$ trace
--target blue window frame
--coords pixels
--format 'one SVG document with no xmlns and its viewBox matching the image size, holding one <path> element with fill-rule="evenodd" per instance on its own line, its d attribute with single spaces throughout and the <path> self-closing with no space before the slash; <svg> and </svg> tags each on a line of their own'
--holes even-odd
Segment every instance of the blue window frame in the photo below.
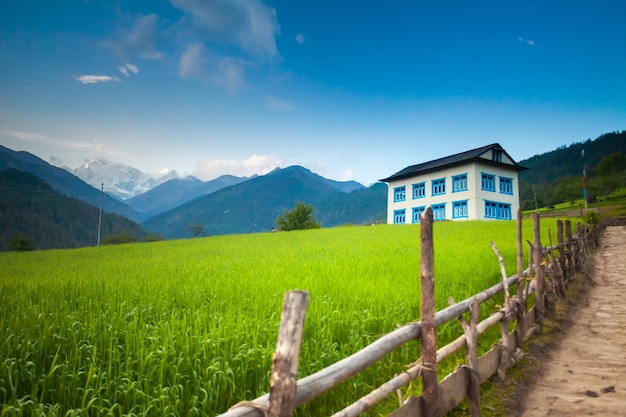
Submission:
<svg viewBox="0 0 626 417">
<path fill-rule="evenodd" d="M 412 209 L 412 219 L 413 223 L 419 223 L 420 221 L 420 216 L 423 212 L 424 213 L 426 207 L 424 206 L 420 206 L 422 207 L 416 207 Z"/>
<path fill-rule="evenodd" d="M 512 195 L 513 193 L 513 182 L 512 178 L 503 177 L 499 177 L 499 187 L 500 193 L 504 194 L 508 194 Z"/>
<path fill-rule="evenodd" d="M 468 216 L 468 202 L 469 201 L 466 200 L 462 201 L 456 201 L 452 203 L 453 205 L 453 210 L 452 217 L 453 219 L 458 218 L 467 218 Z"/>
<path fill-rule="evenodd" d="M 404 209 L 400 210 L 395 210 L 394 213 L 394 224 L 404 224 L 406 220 L 406 210 Z"/>
<path fill-rule="evenodd" d="M 496 162 L 502 162 L 502 151 L 493 149 L 495 150 L 492 150 L 492 160 Z"/>
<path fill-rule="evenodd" d="M 425 182 L 420 182 L 422 183 L 413 184 L 413 199 L 423 198 L 426 197 L 425 184 Z"/>
<path fill-rule="evenodd" d="M 499 219 L 504 220 L 509 220 L 512 218 L 511 213 L 511 206 L 510 204 L 494 202 L 490 201 L 485 201 L 485 218 Z"/>
<path fill-rule="evenodd" d="M 433 196 L 445 194 L 446 193 L 445 186 L 445 178 L 441 178 L 441 179 L 432 180 L 432 194 Z"/>
<path fill-rule="evenodd" d="M 406 201 L 406 187 L 404 186 L 400 186 L 402 187 L 398 187 L 394 188 L 394 202 Z"/>
<path fill-rule="evenodd" d="M 443 204 L 432 205 L 433 216 L 433 220 L 435 221 L 444 220 L 446 219 L 445 208 L 445 203 L 441 203 Z"/>
<path fill-rule="evenodd" d="M 452 192 L 468 191 L 468 185 L 467 174 L 463 174 L 461 175 L 453 176 L 452 179 Z"/>
<path fill-rule="evenodd" d="M 481 189 L 483 190 L 490 191 L 494 191 L 495 193 L 495 175 L 483 173 L 481 173 Z"/>
</svg>

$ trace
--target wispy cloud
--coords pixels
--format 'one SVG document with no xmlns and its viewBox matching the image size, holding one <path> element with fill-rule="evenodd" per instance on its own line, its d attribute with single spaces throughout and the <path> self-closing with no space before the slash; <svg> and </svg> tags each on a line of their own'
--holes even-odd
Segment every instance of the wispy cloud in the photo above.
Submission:
<svg viewBox="0 0 626 417">
<path fill-rule="evenodd" d="M 518 42 L 523 43 L 525 43 L 531 46 L 532 46 L 536 43 L 535 42 L 534 40 L 526 39 L 522 37 L 518 37 Z"/>
<path fill-rule="evenodd" d="M 140 57 L 146 59 L 159 59 L 164 55 L 158 50 L 156 45 L 159 34 L 159 18 L 157 14 L 139 15 L 128 19 L 128 23 L 123 25 L 115 34 L 112 38 L 103 42 L 104 45 L 112 49 L 125 60 L 135 57 Z M 132 71 L 131 67 L 127 67 Z"/>
<path fill-rule="evenodd" d="M 116 77 L 111 76 L 99 75 L 81 75 L 76 77 L 76 79 L 80 82 L 84 84 L 95 84 L 99 83 L 116 81 L 120 81 L 120 79 Z"/>
<path fill-rule="evenodd" d="M 179 75 L 185 79 L 198 79 L 206 81 L 232 92 L 241 88 L 245 85 L 244 77 L 245 69 L 245 63 L 240 59 L 228 57 L 216 57 L 202 43 L 191 43 L 187 47 L 181 57 L 179 64 Z"/>
<path fill-rule="evenodd" d="M 260 0 L 233 0 L 229 1 L 213 0 L 170 0 L 173 5 L 187 14 L 179 22 L 186 28 L 196 41 L 208 41 L 226 45 L 234 45 L 257 59 L 273 59 L 278 53 L 275 40 L 275 36 L 280 33 L 275 10 L 266 6 Z"/>
<path fill-rule="evenodd" d="M 76 141 L 56 139 L 39 133 L 2 129 L 0 129 L 0 135 L 31 142 L 38 142 L 48 144 L 67 149 L 81 149 L 113 156 L 121 154 L 119 152 L 105 149 L 105 145 L 98 141 L 96 137 L 93 142 L 83 141 Z"/>
<path fill-rule="evenodd" d="M 125 66 L 120 66 L 119 69 L 120 72 L 127 77 L 131 76 L 130 75 L 129 71 L 135 74 L 139 73 L 138 67 L 132 64 L 127 63 Z"/>
<path fill-rule="evenodd" d="M 179 75 L 183 78 L 188 79 L 200 74 L 201 70 L 206 59 L 205 56 L 205 47 L 200 43 L 190 43 L 181 56 L 179 64 Z"/>
<path fill-rule="evenodd" d="M 303 44 L 305 42 L 305 38 L 303 34 L 298 34 L 295 38 L 296 42 L 300 44 Z"/>
<path fill-rule="evenodd" d="M 46 136 L 36 133 L 20 131 L 8 130 L 4 129 L 0 129 L 0 134 L 22 140 L 31 141 L 43 141 L 48 140 Z"/>
<path fill-rule="evenodd" d="M 276 156 L 270 155 L 256 155 L 256 154 L 245 160 L 224 160 L 218 159 L 202 161 L 197 162 L 192 173 L 196 177 L 206 181 L 227 174 L 239 176 L 251 176 L 255 174 L 262 175 L 267 173 L 280 166 L 281 162 Z"/>
</svg>

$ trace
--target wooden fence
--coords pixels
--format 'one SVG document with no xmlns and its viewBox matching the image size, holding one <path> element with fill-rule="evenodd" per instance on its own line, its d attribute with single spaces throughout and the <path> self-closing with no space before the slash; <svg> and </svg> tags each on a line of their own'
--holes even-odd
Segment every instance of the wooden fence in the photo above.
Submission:
<svg viewBox="0 0 626 417">
<path fill-rule="evenodd" d="M 432 211 L 428 207 L 421 220 L 421 292 L 421 320 L 401 327 L 377 340 L 358 352 L 312 375 L 296 380 L 298 361 L 306 311 L 309 299 L 308 293 L 301 291 L 288 292 L 285 296 L 277 344 L 272 367 L 269 393 L 254 400 L 236 404 L 221 417 L 291 417 L 295 408 L 314 399 L 367 368 L 389 353 L 408 342 L 421 339 L 422 357 L 401 374 L 392 378 L 366 396 L 333 415 L 337 417 L 358 416 L 411 382 L 421 377 L 422 395 L 403 398 L 398 409 L 391 413 L 389 417 L 442 417 L 468 396 L 472 416 L 480 416 L 480 384 L 497 373 L 500 379 L 505 379 L 507 369 L 523 356 L 521 349 L 524 343 L 533 333 L 542 334 L 544 315 L 556 315 L 556 298 L 564 296 L 569 281 L 582 267 L 591 246 L 597 244 L 598 232 L 596 228 L 578 223 L 574 235 L 570 220 L 557 221 L 556 245 L 552 245 L 552 236 L 549 232 L 549 245 L 542 246 L 540 238 L 540 215 L 534 212 L 533 242 L 527 241 L 532 255 L 528 267 L 524 270 L 521 211 L 517 216 L 517 274 L 511 277 L 507 276 L 501 255 L 492 241 L 492 248 L 499 261 L 503 282 L 458 303 L 450 299 L 450 307 L 438 312 L 434 312 L 434 265 L 433 258 Z M 463 327 L 464 335 L 437 350 L 436 345 L 437 327 L 456 319 Z M 466 349 L 466 364 L 459 367 L 440 381 L 436 367 L 442 360 L 464 348 Z M 502 337 L 484 356 L 477 357 L 477 337 L 496 324 L 500 326 Z M 480 304 L 501 293 L 505 294 L 503 308 L 479 323 Z M 513 296 L 508 291 L 513 285 L 517 292 Z M 470 311 L 470 322 L 461 315 Z M 514 323 L 514 330 L 509 332 L 510 325 Z"/>
</svg>

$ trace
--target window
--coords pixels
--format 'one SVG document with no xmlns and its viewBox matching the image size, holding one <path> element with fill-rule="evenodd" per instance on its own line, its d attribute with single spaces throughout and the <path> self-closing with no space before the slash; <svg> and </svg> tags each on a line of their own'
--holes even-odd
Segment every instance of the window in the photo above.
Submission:
<svg viewBox="0 0 626 417">
<path fill-rule="evenodd" d="M 406 210 L 404 209 L 400 210 L 395 210 L 394 213 L 394 224 L 404 224 L 405 222 L 405 214 Z"/>
<path fill-rule="evenodd" d="M 513 190 L 512 179 L 513 178 L 499 177 L 499 185 L 500 193 L 507 194 L 513 194 Z"/>
<path fill-rule="evenodd" d="M 502 162 L 502 151 L 493 149 L 495 150 L 492 150 L 492 160 L 496 162 Z"/>
<path fill-rule="evenodd" d="M 412 209 L 413 224 L 414 223 L 419 223 L 420 221 L 420 216 L 425 210 L 425 206 L 420 206 L 422 207 L 417 207 Z"/>
<path fill-rule="evenodd" d="M 501 219 L 506 220 L 511 220 L 511 204 L 500 203 L 489 201 L 485 201 L 485 218 Z"/>
<path fill-rule="evenodd" d="M 468 216 L 468 204 L 467 200 L 463 201 L 459 201 L 453 202 L 453 211 L 452 218 L 467 218 Z"/>
<path fill-rule="evenodd" d="M 432 196 L 445 194 L 445 178 L 440 178 L 442 179 L 433 180 L 432 183 Z"/>
<path fill-rule="evenodd" d="M 445 203 L 443 204 L 434 205 L 432 206 L 433 214 L 433 220 L 436 221 L 441 220 L 445 220 L 446 217 L 445 212 Z"/>
<path fill-rule="evenodd" d="M 490 191 L 494 191 L 495 193 L 495 176 L 490 174 L 482 173 L 481 176 L 481 186 L 482 190 Z"/>
<path fill-rule="evenodd" d="M 404 186 L 400 186 L 402 187 L 398 187 L 394 188 L 394 202 L 406 201 L 406 187 Z"/>
<path fill-rule="evenodd" d="M 467 191 L 468 187 L 467 174 L 461 174 L 463 175 L 453 176 L 452 179 L 452 192 Z"/>
<path fill-rule="evenodd" d="M 426 197 L 425 186 L 425 182 L 422 182 L 417 184 L 413 184 L 413 199 L 422 198 Z"/>
</svg>

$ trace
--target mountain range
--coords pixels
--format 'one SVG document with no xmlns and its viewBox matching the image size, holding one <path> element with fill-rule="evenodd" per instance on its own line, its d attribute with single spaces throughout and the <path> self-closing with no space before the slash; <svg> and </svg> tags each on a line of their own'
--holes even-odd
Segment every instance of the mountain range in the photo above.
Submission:
<svg viewBox="0 0 626 417">
<path fill-rule="evenodd" d="M 101 204 L 105 212 L 118 214 L 140 224 L 138 235 L 155 233 L 167 238 L 190 237 L 190 225 L 201 225 L 209 235 L 271 231 L 276 217 L 295 207 L 297 202 L 314 205 L 316 219 L 325 227 L 349 224 L 371 224 L 386 221 L 387 184 L 378 182 L 367 188 L 355 181 L 339 182 L 324 178 L 301 166 L 278 168 L 263 176 L 241 177 L 227 175 L 205 182 L 191 176 L 180 178 L 176 172 L 164 173 L 172 177 L 154 178 L 131 167 L 100 161 L 89 162 L 91 181 L 101 185 L 105 178 L 118 186 L 115 197 L 83 181 L 73 172 L 54 166 L 27 152 L 19 152 L 0 146 L 0 171 L 14 169 L 32 174 L 47 183 L 59 196 L 51 198 L 53 202 L 64 196 L 74 198 L 97 208 Z M 557 189 L 570 176 L 580 172 L 583 164 L 587 164 L 588 176 L 593 175 L 595 165 L 612 153 L 624 154 L 626 150 L 626 131 L 603 134 L 596 139 L 561 147 L 517 163 L 532 169 L 520 173 L 520 200 L 530 207 L 557 198 L 561 198 Z M 38 199 L 41 186 L 36 184 L 21 195 L 21 199 Z M 50 210 L 28 211 L 28 205 L 21 209 L 30 216 L 47 216 Z M 19 179 L 25 184 L 32 184 L 29 179 Z M 0 200 L 8 201 L 6 196 L 0 193 Z M 585 151 L 584 161 L 581 157 L 583 147 Z"/>
<path fill-rule="evenodd" d="M 75 175 L 87 183 L 98 189 L 103 188 L 105 192 L 121 200 L 125 200 L 140 195 L 169 180 L 179 178 L 179 174 L 174 170 L 165 170 L 157 175 L 153 175 L 145 173 L 131 166 L 115 163 L 105 159 L 94 159 L 70 171 Z"/>
<path fill-rule="evenodd" d="M 187 227 L 192 223 L 202 224 L 210 234 L 246 233 L 270 230 L 276 217 L 286 210 L 293 208 L 298 201 L 314 205 L 317 216 L 324 226 L 384 222 L 386 215 L 386 185 L 381 183 L 368 188 L 355 181 L 340 182 L 322 177 L 303 167 L 297 166 L 277 169 L 263 176 L 241 177 L 226 175 L 204 182 L 194 177 L 172 178 L 157 185 L 159 179 L 148 180 L 149 176 L 133 168 L 104 161 L 92 161 L 81 170 L 68 170 L 53 166 L 36 156 L 24 151 L 19 152 L 0 146 L 0 171 L 13 168 L 34 174 L 48 184 L 62 196 L 71 197 L 97 207 L 101 204 L 105 212 L 116 213 L 140 223 L 148 232 L 155 232 L 167 238 L 188 237 Z M 102 184 L 106 178 L 116 184 L 118 193 L 114 196 L 82 181 L 74 172 L 87 176 L 94 184 Z M 144 193 L 122 200 L 121 195 L 130 196 L 130 190 L 138 190 L 157 184 Z M 124 193 L 119 192 L 120 185 L 125 189 Z M 219 217 L 225 212 L 233 215 Z"/>
</svg>

